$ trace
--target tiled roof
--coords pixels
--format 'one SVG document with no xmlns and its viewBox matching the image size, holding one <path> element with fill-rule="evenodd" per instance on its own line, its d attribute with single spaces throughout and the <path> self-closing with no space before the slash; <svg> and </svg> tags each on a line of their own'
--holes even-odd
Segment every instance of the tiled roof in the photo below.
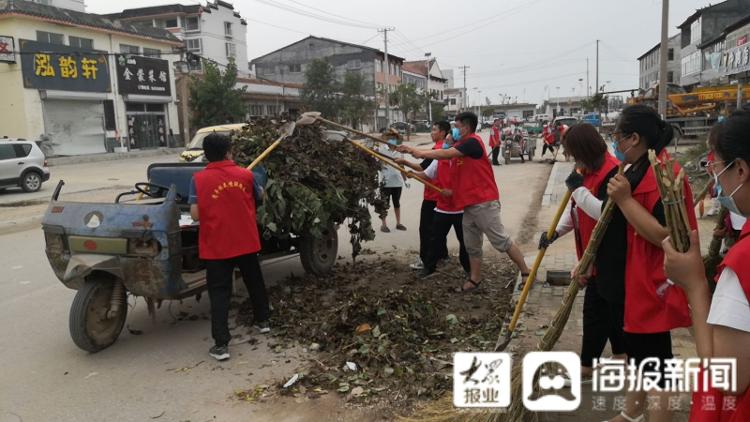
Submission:
<svg viewBox="0 0 750 422">
<path fill-rule="evenodd" d="M 108 18 L 107 16 L 81 12 L 50 6 L 23 0 L 0 0 L 0 18 L 4 15 L 21 15 L 77 26 L 88 27 L 123 33 L 181 44 L 181 41 L 169 32 L 163 29 L 142 25 L 137 25 Z"/>
</svg>

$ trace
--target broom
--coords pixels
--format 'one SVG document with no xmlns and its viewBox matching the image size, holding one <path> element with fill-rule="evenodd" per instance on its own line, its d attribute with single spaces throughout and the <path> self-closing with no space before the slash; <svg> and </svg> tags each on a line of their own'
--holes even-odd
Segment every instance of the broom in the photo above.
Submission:
<svg viewBox="0 0 750 422">
<path fill-rule="evenodd" d="M 400 420 L 415 422 L 474 421 L 499 422 L 519 422 L 536 421 L 539 416 L 535 413 L 530 413 L 523 404 L 522 365 L 517 363 L 512 369 L 511 404 L 506 412 L 492 411 L 477 412 L 459 411 L 453 406 L 452 394 L 447 395 L 430 405 L 423 408 L 412 418 L 400 418 Z M 577 279 L 573 279 L 568 287 L 562 303 L 545 334 L 538 344 L 537 349 L 541 351 L 550 351 L 563 332 L 568 320 L 577 294 L 580 288 Z M 615 207 L 614 201 L 607 201 L 601 215 L 594 228 L 589 242 L 575 270 L 576 275 L 586 274 L 593 263 Z M 624 166 L 620 165 L 617 174 L 622 174 Z M 535 381 L 533 390 L 538 391 L 538 386 Z"/>
</svg>

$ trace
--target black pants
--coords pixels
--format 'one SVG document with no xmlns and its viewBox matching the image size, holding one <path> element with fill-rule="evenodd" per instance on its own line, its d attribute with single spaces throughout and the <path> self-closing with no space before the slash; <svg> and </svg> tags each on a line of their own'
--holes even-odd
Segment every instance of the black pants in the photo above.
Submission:
<svg viewBox="0 0 750 422">
<path fill-rule="evenodd" d="M 546 143 L 543 143 L 543 147 L 541 157 L 542 155 L 543 157 L 547 150 L 554 154 L 554 146 Z"/>
<path fill-rule="evenodd" d="M 402 192 L 402 187 L 381 187 L 381 194 L 383 198 L 387 201 L 392 199 L 394 209 L 400 209 L 400 200 Z"/>
<path fill-rule="evenodd" d="M 447 214 L 434 212 L 433 221 L 433 228 L 432 239 L 429 243 L 430 246 L 427 254 L 427 258 L 424 262 L 425 268 L 430 271 L 434 271 L 440 256 L 440 252 L 439 245 L 446 241 L 447 236 L 452 226 L 459 242 L 459 259 L 463 268 L 467 273 L 470 271 L 469 258 L 464 245 L 462 222 L 463 214 Z"/>
<path fill-rule="evenodd" d="M 596 280 L 592 278 L 589 282 L 585 290 L 583 310 L 583 333 L 581 355 L 581 366 L 592 367 L 593 359 L 600 357 L 608 340 L 609 340 L 613 355 L 622 354 L 626 352 L 623 330 L 624 318 L 624 304 L 612 303 L 608 301 L 599 294 L 596 284 Z"/>
<path fill-rule="evenodd" d="M 648 363 L 644 364 L 644 373 L 659 372 L 662 374 L 657 383 L 660 387 L 664 388 L 669 386 L 665 377 L 665 360 L 673 358 L 671 338 L 671 333 L 667 330 L 666 332 L 650 333 L 624 333 L 625 348 L 628 355 L 628 359 L 633 359 L 638 367 L 646 358 L 657 358 L 659 362 L 657 371 L 654 363 Z M 653 376 L 650 378 L 657 378 Z"/>
<path fill-rule="evenodd" d="M 501 147 L 497 146 L 493 148 L 491 152 L 492 160 L 492 164 L 495 165 L 499 165 L 498 158 L 500 152 L 500 148 Z"/>
<path fill-rule="evenodd" d="M 427 261 L 427 251 L 432 241 L 433 224 L 435 212 L 436 201 L 432 201 L 424 200 L 422 203 L 420 217 L 419 229 L 420 241 L 420 258 L 423 263 Z M 447 237 L 444 236 L 442 239 L 438 239 L 438 243 L 434 245 L 437 250 L 438 259 L 443 259 L 448 257 L 447 242 Z"/>
<path fill-rule="evenodd" d="M 223 260 L 206 260 L 206 277 L 211 308 L 211 324 L 212 336 L 216 345 L 227 345 L 231 338 L 228 326 L 228 316 L 233 284 L 233 272 L 235 267 L 239 267 L 243 280 L 252 302 L 255 322 L 266 321 L 269 316 L 269 310 L 268 299 L 257 254 L 249 254 Z"/>
</svg>

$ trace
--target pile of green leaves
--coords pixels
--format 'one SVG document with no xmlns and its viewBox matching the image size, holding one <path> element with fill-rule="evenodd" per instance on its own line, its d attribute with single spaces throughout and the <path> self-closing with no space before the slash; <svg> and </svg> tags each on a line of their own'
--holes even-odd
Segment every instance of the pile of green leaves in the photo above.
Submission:
<svg viewBox="0 0 750 422">
<path fill-rule="evenodd" d="M 317 125 L 297 126 L 292 136 L 284 140 L 262 163 L 268 173 L 269 178 L 264 203 L 258 207 L 258 223 L 264 230 L 263 236 L 285 237 L 291 234 L 319 236 L 323 228 L 348 222 L 354 258 L 360 253 L 362 242 L 374 239 L 375 233 L 372 226 L 369 206 L 373 206 L 379 215 L 384 215 L 389 204 L 380 197 L 378 174 L 381 165 L 376 160 L 344 141 L 327 141 L 321 128 Z M 260 120 L 249 124 L 233 138 L 233 157 L 239 165 L 248 165 L 279 137 L 277 124 L 269 120 Z"/>
</svg>

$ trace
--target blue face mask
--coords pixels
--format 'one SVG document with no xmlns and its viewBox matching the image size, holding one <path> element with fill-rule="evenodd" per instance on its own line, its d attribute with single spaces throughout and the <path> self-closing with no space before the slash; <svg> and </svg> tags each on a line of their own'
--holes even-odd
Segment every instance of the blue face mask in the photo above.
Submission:
<svg viewBox="0 0 750 422">
<path fill-rule="evenodd" d="M 456 141 L 460 140 L 461 136 L 460 131 L 458 128 L 452 128 L 451 135 L 454 141 Z"/>
<path fill-rule="evenodd" d="M 619 141 L 617 141 L 613 136 L 611 143 L 614 153 L 615 156 L 620 162 L 625 163 L 626 158 L 625 153 L 630 150 L 632 146 L 628 148 L 625 152 L 621 152 L 618 147 L 619 147 Z"/>
<path fill-rule="evenodd" d="M 448 149 L 452 147 L 452 145 L 447 142 L 443 142 L 442 147 L 443 150 Z"/>
<path fill-rule="evenodd" d="M 719 182 L 719 176 L 731 167 L 734 162 L 732 162 L 725 167 L 722 171 L 717 174 L 714 174 L 714 183 L 717 189 L 717 199 L 722 207 L 726 208 L 730 212 L 747 217 L 748 216 L 741 212 L 737 206 L 733 196 L 743 185 L 741 184 L 733 191 L 727 196 L 723 195 L 723 190 Z"/>
</svg>

